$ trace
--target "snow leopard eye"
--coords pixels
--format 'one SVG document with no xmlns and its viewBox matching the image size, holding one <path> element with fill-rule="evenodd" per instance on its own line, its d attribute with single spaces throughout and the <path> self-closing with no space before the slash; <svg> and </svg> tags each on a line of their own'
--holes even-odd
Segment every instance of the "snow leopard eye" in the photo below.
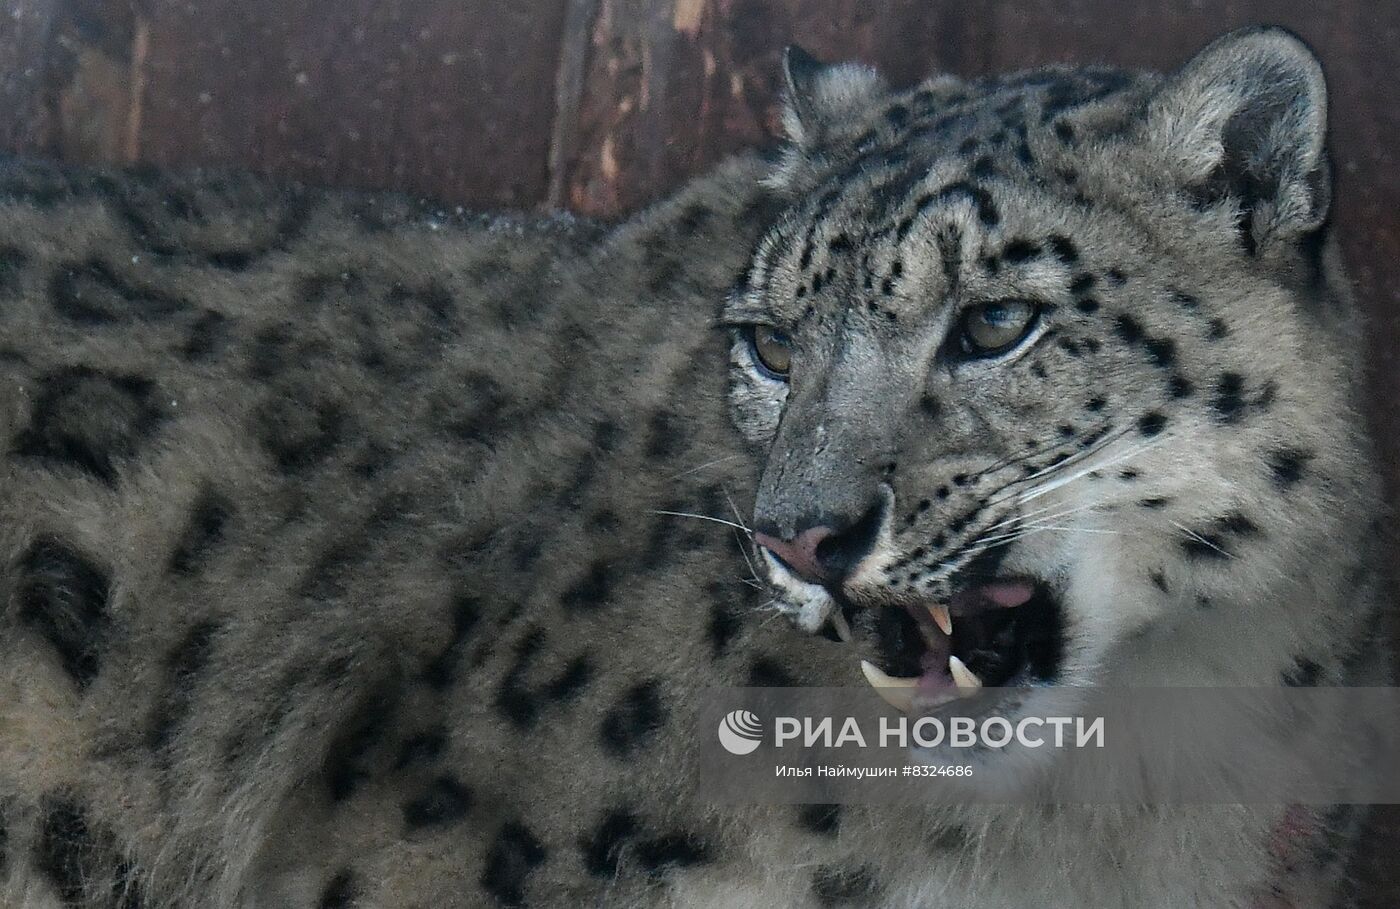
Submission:
<svg viewBox="0 0 1400 909">
<path fill-rule="evenodd" d="M 791 365 L 790 338 L 780 330 L 769 326 L 755 325 L 749 329 L 749 342 L 756 362 L 763 371 L 772 378 L 782 381 L 786 381 Z"/>
<path fill-rule="evenodd" d="M 1038 307 L 1029 302 L 1021 300 L 1004 300 L 971 306 L 963 312 L 960 321 L 960 345 L 964 353 L 974 356 L 990 356 L 1007 351 L 1024 339 L 1034 327 L 1039 313 Z"/>
</svg>

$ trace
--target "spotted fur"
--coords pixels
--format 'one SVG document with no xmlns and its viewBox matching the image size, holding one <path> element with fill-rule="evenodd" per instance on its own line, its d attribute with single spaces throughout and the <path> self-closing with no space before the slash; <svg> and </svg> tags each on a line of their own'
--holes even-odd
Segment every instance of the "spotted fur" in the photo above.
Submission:
<svg viewBox="0 0 1400 909">
<path fill-rule="evenodd" d="M 1241 99 L 1209 96 L 1221 74 L 1267 65 L 1314 108 L 1284 107 L 1296 135 L 1323 117 L 1311 57 L 1288 37 L 1266 31 L 1232 39 L 1170 79 L 1101 69 L 1055 70 L 969 83 L 943 76 L 896 95 L 863 68 L 793 70 L 789 146 L 775 163 L 742 157 L 622 225 L 475 217 L 396 197 L 339 194 L 216 176 L 72 173 L 43 163 L 0 162 L 0 559 L 0 902 L 25 907 L 749 906 L 1241 906 L 1275 886 L 1301 906 L 1325 906 L 1355 819 L 1331 814 L 1311 825 L 1286 869 L 1268 845 L 1279 811 L 1199 808 L 1171 813 L 813 806 L 714 809 L 693 786 L 696 693 L 725 685 L 850 685 L 869 638 L 845 644 L 770 621 L 776 608 L 813 630 L 831 617 L 829 594 L 754 564 L 748 541 L 714 519 L 793 521 L 801 509 L 855 507 L 866 463 L 895 492 L 873 598 L 946 582 L 960 562 L 949 557 L 1000 515 L 987 503 L 1001 460 L 1040 480 L 1131 444 L 1136 453 L 1085 475 L 1100 504 L 1077 520 L 1134 532 L 1090 551 L 1070 537 L 1013 550 L 1009 563 L 1054 572 L 1089 639 L 1078 671 L 1270 684 L 1357 680 L 1377 605 L 1373 462 L 1354 412 L 1354 323 L 1312 171 L 1214 167 L 1210 127 Z M 862 352 L 850 383 L 824 378 L 834 418 L 870 428 L 859 440 L 837 433 L 839 460 L 798 469 L 816 500 L 796 501 L 770 465 L 806 445 L 811 411 L 756 373 L 730 326 L 778 311 L 795 324 L 851 327 L 855 351 L 878 335 L 921 355 L 894 368 Z M 961 386 L 933 380 L 931 338 L 950 303 L 999 281 L 1052 298 L 1058 317 L 1013 372 L 986 367 Z"/>
</svg>

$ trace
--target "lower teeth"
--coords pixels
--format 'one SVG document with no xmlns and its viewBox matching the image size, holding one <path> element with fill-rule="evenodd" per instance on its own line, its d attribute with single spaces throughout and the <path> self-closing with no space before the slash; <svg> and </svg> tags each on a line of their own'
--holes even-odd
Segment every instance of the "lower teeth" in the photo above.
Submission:
<svg viewBox="0 0 1400 909">
<path fill-rule="evenodd" d="M 919 681 L 917 677 L 902 678 L 890 676 L 869 661 L 862 660 L 860 666 L 865 679 L 887 703 L 904 713 L 911 713 L 913 705 L 913 700 Z M 956 692 L 946 692 L 947 696 L 937 699 L 939 704 L 962 697 L 970 697 L 983 686 L 982 680 L 957 657 L 950 655 L 948 664 L 949 672 L 956 686 Z"/>
<path fill-rule="evenodd" d="M 949 668 L 951 676 L 960 690 L 970 692 L 980 689 L 983 684 L 982 680 L 965 665 L 964 661 L 953 655 L 949 655 Z"/>
<path fill-rule="evenodd" d="M 887 703 L 904 713 L 911 713 L 914 693 L 918 682 L 918 678 L 900 678 L 889 676 L 869 661 L 862 660 L 860 665 L 863 674 L 867 681 Z"/>
</svg>

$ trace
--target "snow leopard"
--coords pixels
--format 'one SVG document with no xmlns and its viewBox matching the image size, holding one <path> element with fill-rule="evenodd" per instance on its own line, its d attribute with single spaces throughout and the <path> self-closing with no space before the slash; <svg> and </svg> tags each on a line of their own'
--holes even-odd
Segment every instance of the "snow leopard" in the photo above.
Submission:
<svg viewBox="0 0 1400 909">
<path fill-rule="evenodd" d="M 896 707 L 919 709 L 976 686 L 1051 691 L 1093 685 L 1323 686 L 1384 683 L 1384 530 L 1375 453 L 1361 414 L 1360 325 L 1331 229 L 1325 81 L 1315 56 L 1293 35 L 1266 27 L 1225 35 L 1170 75 L 1085 65 L 967 80 L 944 74 L 899 91 L 863 64 L 824 64 L 794 48 L 784 57 L 787 141 L 773 154 L 742 154 L 621 223 L 467 212 L 401 196 L 322 190 L 219 173 L 79 170 L 12 158 L 0 169 L 0 893 L 6 906 L 171 909 L 407 907 L 1209 907 L 1324 909 L 1352 898 L 1345 867 L 1361 812 L 1349 806 L 716 805 L 698 788 L 693 718 L 707 689 L 874 685 Z"/>
</svg>

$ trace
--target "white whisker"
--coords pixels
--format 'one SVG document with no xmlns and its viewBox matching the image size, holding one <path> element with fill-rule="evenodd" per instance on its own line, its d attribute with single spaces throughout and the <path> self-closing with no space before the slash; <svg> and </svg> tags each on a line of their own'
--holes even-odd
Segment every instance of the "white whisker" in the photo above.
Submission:
<svg viewBox="0 0 1400 909">
<path fill-rule="evenodd" d="M 750 556 L 743 540 L 736 531 L 735 537 L 741 553 L 754 579 L 757 580 L 759 576 L 759 570 Z M 728 504 L 737 522 L 742 523 L 742 516 L 727 489 L 721 486 Z"/>
<path fill-rule="evenodd" d="M 1097 454 L 1124 436 L 1128 430 L 1124 429 L 1117 433 L 1108 435 L 1084 451 L 1079 452 L 1056 464 L 1050 465 L 1018 481 L 1024 483 L 1077 464 L 1090 457 Z"/>
<path fill-rule="evenodd" d="M 982 537 L 977 541 L 987 547 L 1011 542 L 1041 528 L 1051 529 L 1050 522 L 1059 521 L 1069 516 L 1097 509 L 1102 503 L 1099 499 L 1091 502 L 1072 507 L 1025 522 L 1019 526 L 1013 526 L 999 534 Z M 1113 535 L 1119 532 L 1092 528 L 1074 527 L 1054 527 L 1063 531 L 1095 532 Z M 1048 511 L 1050 507 L 1044 507 L 1031 514 Z"/>
<path fill-rule="evenodd" d="M 688 518 L 711 522 L 738 529 L 747 534 L 752 535 L 752 531 L 744 525 L 711 516 L 689 513 L 660 510 L 652 510 L 649 512 L 653 514 Z"/>
<path fill-rule="evenodd" d="M 1033 528 L 1033 530 L 1051 530 L 1056 531 L 1103 535 L 1122 536 L 1125 532 L 1111 529 L 1055 525 L 1045 525 Z"/>
<path fill-rule="evenodd" d="M 741 455 L 733 454 L 718 458 L 713 460 L 673 475 L 668 479 L 675 480 L 693 474 L 725 462 L 741 457 Z"/>
<path fill-rule="evenodd" d="M 1043 512 L 1054 510 L 1054 505 L 1045 506 L 991 526 L 982 531 L 983 534 L 989 534 L 1007 527 L 1016 528 L 1018 525 L 1022 527 L 1034 526 L 1043 522 L 1057 520 L 1071 515 L 1098 507 L 1100 503 L 1097 501 L 1065 509 L 1045 516 Z M 1031 520 L 1036 515 L 1043 516 Z"/>
<path fill-rule="evenodd" d="M 1020 529 L 997 536 L 979 539 L 978 543 L 984 547 L 1010 543 L 1035 533 L 1045 530 L 1052 530 L 1064 532 L 1074 532 L 1090 534 L 1115 535 L 1121 535 L 1121 531 L 1060 525 L 1038 525 Z"/>
<path fill-rule="evenodd" d="M 780 609 L 775 607 L 770 610 L 772 614 L 766 619 L 761 622 L 759 627 L 762 628 L 766 627 L 774 621 L 785 617 L 786 614 Z"/>
<path fill-rule="evenodd" d="M 1054 508 L 1053 503 L 1028 512 L 1015 514 L 997 523 L 985 528 L 984 533 L 996 531 L 1006 526 L 1015 524 Z"/>
<path fill-rule="evenodd" d="M 1057 477 L 1033 490 L 1019 494 L 1018 501 L 1023 504 L 1054 491 L 1096 472 L 1108 469 L 1143 453 L 1160 444 L 1162 440 L 1155 440 L 1140 445 L 1101 461 L 1090 464 L 1067 476 Z"/>
<path fill-rule="evenodd" d="M 1169 521 L 1173 526 L 1195 541 L 1208 547 L 1226 557 L 1233 559 L 1235 556 L 1221 547 L 1181 524 L 1175 521 Z"/>
<path fill-rule="evenodd" d="M 1014 534 L 1010 534 L 1005 537 L 986 541 L 985 549 L 993 545 L 1006 544 L 1037 534 L 1045 532 L 1077 533 L 1122 536 L 1124 532 L 1105 529 L 1062 526 L 1042 526 L 1020 531 Z"/>
</svg>

